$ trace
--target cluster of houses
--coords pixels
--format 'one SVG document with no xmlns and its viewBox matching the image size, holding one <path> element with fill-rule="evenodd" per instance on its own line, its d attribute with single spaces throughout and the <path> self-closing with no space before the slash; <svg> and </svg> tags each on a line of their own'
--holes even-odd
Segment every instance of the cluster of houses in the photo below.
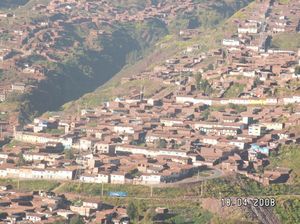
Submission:
<svg viewBox="0 0 300 224">
<path fill-rule="evenodd" d="M 300 58 L 300 50 L 293 49 L 281 49 L 272 44 L 272 40 L 283 34 L 293 35 L 297 36 L 299 32 L 299 2 L 290 0 L 288 4 L 281 4 L 276 1 L 262 1 L 253 5 L 251 9 L 243 12 L 247 18 L 241 19 L 233 18 L 232 24 L 226 24 L 224 30 L 224 37 L 221 48 L 204 53 L 200 51 L 200 45 L 195 44 L 187 47 L 184 51 L 172 58 L 170 58 L 163 63 L 154 67 L 153 71 L 146 71 L 134 76 L 121 78 L 123 83 L 139 80 L 148 80 L 163 84 L 167 86 L 173 86 L 177 87 L 177 103 L 191 102 L 192 103 L 202 103 L 210 105 L 226 105 L 230 104 L 251 105 L 286 105 L 292 103 L 299 103 L 300 88 L 299 87 L 299 75 Z M 195 76 L 201 74 L 202 79 L 209 80 L 210 91 L 200 86 Z M 287 31 L 281 32 L 274 32 L 276 25 L 282 20 L 288 21 L 285 27 Z M 151 98 L 154 98 L 172 93 L 173 89 L 160 91 Z M 236 27 L 235 32 L 226 32 L 227 26 Z M 137 95 L 129 94 L 125 97 L 132 99 L 136 98 L 139 93 L 137 91 Z M 258 16 L 255 12 L 260 12 Z"/>
<path fill-rule="evenodd" d="M 200 53 L 197 45 L 190 46 L 182 53 L 147 72 L 121 79 L 125 82 L 147 79 L 158 81 L 174 88 L 162 88 L 146 98 L 143 87 L 140 91 L 126 93 L 122 96 L 93 109 L 85 109 L 75 116 L 54 116 L 47 119 L 38 118 L 31 124 L 21 128 L 16 126 L 13 135 L 18 145 L 12 148 L 8 145 L 4 146 L 0 155 L 0 176 L 4 178 L 10 177 L 15 178 L 71 180 L 94 183 L 143 184 L 151 185 L 177 181 L 190 177 L 207 167 L 215 167 L 225 171 L 238 172 L 265 184 L 274 183 L 288 179 L 290 170 L 282 168 L 267 170 L 269 162 L 268 158 L 271 153 L 277 153 L 282 145 L 300 143 L 299 134 L 294 127 L 300 124 L 300 97 L 298 75 L 295 68 L 299 66 L 300 52 L 272 48 L 269 39 L 278 33 L 278 27 L 284 27 L 284 32 L 298 32 L 299 2 L 290 0 L 288 4 L 280 4 L 275 1 L 262 1 L 255 5 L 259 11 L 263 12 L 261 17 L 249 14 L 247 19 L 232 22 L 238 23 L 236 32 L 222 41 L 223 48 L 205 53 Z M 83 8 L 92 12 L 102 4 L 110 5 L 107 1 L 92 2 L 70 1 L 63 3 L 52 0 L 48 6 L 39 5 L 38 10 L 50 13 L 59 12 L 64 13 Z M 151 6 L 145 9 L 145 15 L 158 15 L 193 5 L 190 1 L 183 1 L 184 4 Z M 52 24 L 40 23 L 34 32 L 38 33 L 45 29 L 53 35 L 57 35 L 58 30 L 52 27 L 65 21 L 57 21 Z M 135 16 L 139 17 L 139 13 L 133 15 L 107 7 L 112 17 L 118 20 L 122 18 L 131 20 Z M 15 83 L 10 87 L 15 91 L 25 92 L 26 84 Z M 71 22 L 84 22 L 90 19 L 74 15 Z M 22 69 L 30 73 L 37 71 L 27 65 Z M 32 47 L 33 42 L 27 39 L 27 43 Z"/>
<path fill-rule="evenodd" d="M 200 51 L 200 46 L 196 44 L 189 46 L 182 52 L 149 70 L 122 79 L 122 84 L 142 80 L 147 80 L 163 84 L 156 92 L 146 97 L 145 90 L 148 86 L 138 87 L 96 108 L 86 108 L 73 115 L 67 114 L 54 115 L 34 119 L 33 123 L 12 129 L 8 121 L 0 121 L 0 139 L 4 132 L 9 132 L 13 139 L 9 144 L 1 139 L 0 164 L 0 178 L 53 180 L 58 181 L 73 181 L 87 183 L 136 184 L 158 186 L 194 178 L 198 181 L 198 173 L 208 168 L 220 170 L 224 173 L 238 173 L 266 185 L 287 182 L 292 171 L 286 167 L 270 167 L 270 156 L 277 156 L 282 146 L 300 144 L 300 87 L 299 76 L 300 50 L 279 49 L 272 45 L 272 38 L 285 33 L 299 33 L 300 3 L 296 0 L 291 0 L 287 3 L 266 0 L 257 2 L 247 11 L 243 11 L 246 17 L 232 20 L 236 32 L 224 35 L 221 48 L 204 53 Z M 28 81 L 44 79 L 45 68 L 25 63 L 23 59 L 33 52 L 54 61 L 58 60 L 53 53 L 65 57 L 76 42 L 58 49 L 54 46 L 65 36 L 63 27 L 68 24 L 94 23 L 98 29 L 90 35 L 102 35 L 106 33 L 100 29 L 103 24 L 110 24 L 114 21 L 138 21 L 158 17 L 168 23 L 180 10 L 190 10 L 198 5 L 192 1 L 179 1 L 175 4 L 160 3 L 156 5 L 149 4 L 145 9 L 133 13 L 114 6 L 110 1 L 102 1 L 53 0 L 47 5 L 38 4 L 34 10 L 54 16 L 53 20 L 27 24 L 11 31 L 15 38 L 11 38 L 5 49 L 0 49 L 0 69 L 15 69 L 23 75 L 19 81 L 5 81 L 0 83 L 0 101 L 4 103 L 11 92 L 22 94 L 34 88 Z M 88 223 L 130 223 L 125 208 L 109 206 L 97 200 L 85 199 L 80 202 L 73 203 L 63 195 L 43 192 L 23 193 L 15 192 L 8 186 L 2 186 L 0 192 L 0 222 L 12 223 L 21 222 L 52 223 L 63 220 L 67 221 L 77 214 L 85 218 Z M 179 31 L 181 37 L 199 35 L 198 30 Z M 68 19 L 61 16 L 54 15 L 69 14 Z M 0 33 L 9 33 L 9 30 L 0 30 Z M 89 11 L 90 17 L 84 12 Z"/>
<path fill-rule="evenodd" d="M 58 222 L 61 223 L 70 222 L 74 217 L 81 216 L 85 223 L 100 223 L 123 224 L 129 224 L 130 220 L 125 207 L 117 207 L 104 203 L 100 199 L 92 198 L 94 199 L 89 198 L 78 200 L 72 198 L 68 198 L 64 195 L 56 194 L 53 192 L 35 191 L 37 192 L 20 192 L 11 189 L 11 185 L 5 185 L 1 187 L 0 193 L 1 199 L 0 205 L 1 209 L 0 218 L 1 223 L 54 223 Z"/>
<path fill-rule="evenodd" d="M 34 15 L 45 15 L 44 19 L 29 19 L 29 13 L 25 18 L 18 14 L 23 8 L 19 8 L 13 15 L 5 13 L 0 13 L 1 20 L 5 20 L 9 26 L 0 28 L 0 75 L 1 79 L 0 88 L 0 103 L 13 101 L 15 95 L 20 95 L 30 92 L 38 86 L 41 81 L 47 78 L 48 66 L 43 64 L 34 63 L 32 59 L 40 57 L 46 59 L 50 63 L 60 62 L 69 56 L 74 52 L 73 49 L 80 45 L 77 38 L 66 38 L 74 36 L 67 32 L 69 26 L 84 27 L 88 27 L 86 42 L 92 50 L 97 48 L 92 43 L 102 36 L 110 35 L 109 30 L 113 27 L 115 22 L 137 22 L 147 20 L 153 18 L 159 18 L 167 23 L 173 19 L 179 12 L 192 10 L 199 5 L 192 1 L 162 2 L 158 4 L 147 1 L 144 8 L 135 8 L 131 11 L 122 9 L 114 2 L 106 1 L 102 0 L 98 1 L 82 1 L 66 0 L 62 1 L 52 0 L 47 4 L 37 4 L 32 9 Z M 18 122 L 18 114 L 12 112 L 13 108 L 7 119 L 13 125 Z"/>
<path fill-rule="evenodd" d="M 73 180 L 90 183 L 137 184 L 154 185 L 178 181 L 190 177 L 208 167 L 221 169 L 225 171 L 241 173 L 267 184 L 288 178 L 290 170 L 281 168 L 258 173 L 265 169 L 269 163 L 268 157 L 272 153 L 277 153 L 281 145 L 292 144 L 299 144 L 300 138 L 296 131 L 291 131 L 294 126 L 300 124 L 300 109 L 298 101 L 292 101 L 286 106 L 275 103 L 266 104 L 260 103 L 242 104 L 232 99 L 227 99 L 231 104 L 211 104 L 208 97 L 207 101 L 195 102 L 188 100 L 178 102 L 178 97 L 174 94 L 167 94 L 155 99 L 150 98 L 145 99 L 142 92 L 137 100 L 119 98 L 94 109 L 83 109 L 79 114 L 64 120 L 60 117 L 54 116 L 47 119 L 36 118 L 33 123 L 22 128 L 16 127 L 14 133 L 14 139 L 18 144 L 13 148 L 9 145 L 5 145 L 0 155 L 1 161 L 0 176 L 4 178 L 50 179 L 57 180 Z M 23 165 L 19 163 L 21 153 L 23 160 Z"/>
</svg>

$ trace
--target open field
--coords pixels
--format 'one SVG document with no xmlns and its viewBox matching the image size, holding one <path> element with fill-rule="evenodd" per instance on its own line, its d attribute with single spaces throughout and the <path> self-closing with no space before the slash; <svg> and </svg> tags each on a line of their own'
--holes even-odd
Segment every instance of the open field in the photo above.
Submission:
<svg viewBox="0 0 300 224">
<path fill-rule="evenodd" d="M 298 33 L 281 33 L 283 34 L 279 34 L 275 35 L 272 41 L 272 47 L 280 49 L 291 50 L 297 50 L 300 46 L 300 34 Z"/>
<path fill-rule="evenodd" d="M 12 185 L 13 189 L 23 191 L 38 191 L 36 190 L 50 191 L 52 190 L 60 185 L 60 183 L 55 181 L 39 180 L 26 180 L 8 179 L 0 179 L 0 185 Z"/>
</svg>

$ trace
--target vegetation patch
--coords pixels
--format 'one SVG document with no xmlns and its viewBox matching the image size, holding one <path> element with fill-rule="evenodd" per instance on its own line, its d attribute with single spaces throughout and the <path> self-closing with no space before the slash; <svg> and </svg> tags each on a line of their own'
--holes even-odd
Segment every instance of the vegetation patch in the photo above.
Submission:
<svg viewBox="0 0 300 224">
<path fill-rule="evenodd" d="M 291 224 L 300 223 L 300 200 L 299 198 L 291 197 L 282 197 L 277 200 L 277 205 L 275 208 L 275 210 L 282 222 L 283 223 L 287 224 Z"/>
<path fill-rule="evenodd" d="M 271 162 L 270 168 L 279 167 L 284 167 L 292 169 L 292 173 L 293 183 L 296 184 L 300 184 L 300 162 L 299 164 L 300 158 L 300 146 L 296 144 L 292 144 L 290 145 L 284 145 L 280 147 L 278 155 L 272 155 L 270 158 L 270 164 Z"/>
<path fill-rule="evenodd" d="M 225 92 L 224 97 L 230 98 L 233 97 L 237 97 L 243 92 L 246 85 L 245 84 L 235 83 L 234 84 L 230 86 L 228 90 Z"/>
<path fill-rule="evenodd" d="M 286 32 L 284 33 L 278 34 L 272 38 L 272 47 L 277 49 L 286 50 L 292 50 L 296 51 L 299 47 L 300 49 L 300 33 L 290 33 Z"/>
<path fill-rule="evenodd" d="M 0 179 L 0 184 L 3 185 L 10 185 L 14 188 L 13 189 L 24 191 L 38 191 L 36 190 L 50 191 L 54 189 L 60 185 L 60 183 L 56 181 L 40 180 L 28 180 L 6 179 Z"/>
<path fill-rule="evenodd" d="M 60 193 L 76 193 L 83 194 L 89 196 L 100 196 L 102 193 L 102 184 L 82 183 L 70 182 L 72 183 L 65 183 L 60 186 L 56 191 Z M 127 185 L 107 184 L 103 184 L 103 195 L 106 196 L 108 195 L 108 192 L 120 192 L 120 191 L 128 193 L 128 197 L 151 197 L 151 189 L 149 186 L 133 185 Z M 154 186 L 152 193 L 152 197 L 171 198 L 178 197 L 184 195 L 185 190 L 180 188 L 155 188 Z"/>
<path fill-rule="evenodd" d="M 0 3 L 0 9 L 1 7 L 5 8 L 18 7 L 16 6 L 24 5 L 30 1 L 28 0 L 1 0 Z"/>
</svg>

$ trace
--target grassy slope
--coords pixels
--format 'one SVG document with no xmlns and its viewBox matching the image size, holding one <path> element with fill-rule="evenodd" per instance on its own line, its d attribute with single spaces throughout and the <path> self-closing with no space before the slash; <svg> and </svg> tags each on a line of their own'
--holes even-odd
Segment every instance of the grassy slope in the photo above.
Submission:
<svg viewBox="0 0 300 224">
<path fill-rule="evenodd" d="M 51 1 L 49 0 L 25 0 L 20 2 L 22 2 L 22 4 L 13 4 L 9 5 L 12 7 L 1 7 L 1 2 L 0 5 L 0 11 L 14 12 L 12 13 L 14 13 L 16 17 L 14 18 L 10 18 L 13 20 L 20 23 L 24 22 L 24 18 L 28 19 L 29 18 L 34 18 L 38 16 L 42 16 L 44 15 L 40 15 L 32 9 L 35 5 L 40 4 L 48 5 L 47 4 Z M 11 0 L 6 0 L 9 1 Z M 3 20 L 6 21 L 8 20 Z"/>
<path fill-rule="evenodd" d="M 64 105 L 63 109 L 68 112 L 76 110 L 77 106 L 82 107 L 86 106 L 93 107 L 101 105 L 101 103 L 119 96 L 122 96 L 124 92 L 128 92 L 131 88 L 135 87 L 138 88 L 143 85 L 145 86 L 146 95 L 148 95 L 165 85 L 161 83 L 156 83 L 152 81 L 146 80 L 140 80 L 123 84 L 121 84 L 121 78 L 130 76 L 133 74 L 137 74 L 140 72 L 144 71 L 145 66 L 149 66 L 149 61 L 155 60 L 156 52 L 148 56 L 144 59 L 141 60 L 132 66 L 128 66 L 125 68 L 104 85 L 100 87 L 95 91 L 91 93 L 86 94 L 76 101 L 72 101 Z M 163 59 L 168 57 L 166 56 L 173 55 L 167 52 L 168 50 L 159 56 Z M 169 50 L 173 53 L 172 49 Z M 155 83 L 155 85 L 152 84 Z"/>
<path fill-rule="evenodd" d="M 271 46 L 278 49 L 291 50 L 297 51 L 300 47 L 300 33 L 292 32 L 289 33 L 285 32 L 286 33 L 281 33 L 277 34 L 273 37 L 272 44 Z M 290 2 L 290 0 L 279 0 L 277 1 L 281 4 L 289 4 Z"/>
<path fill-rule="evenodd" d="M 22 191 L 34 191 L 39 190 L 50 191 L 59 186 L 60 185 L 59 182 L 43 180 L 37 180 L 31 181 L 33 180 L 19 180 L 19 181 L 15 179 L 0 179 L 0 184 L 3 185 L 12 185 L 13 189 L 18 189 Z"/>
<path fill-rule="evenodd" d="M 244 84 L 234 83 L 226 92 L 224 95 L 224 97 L 235 97 L 242 93 L 246 85 Z"/>
<path fill-rule="evenodd" d="M 105 101 L 109 99 L 112 99 L 120 95 L 124 91 L 128 91 L 127 87 L 121 85 L 120 79 L 123 77 L 127 77 L 141 72 L 147 70 L 151 70 L 156 65 L 162 64 L 161 62 L 170 57 L 174 57 L 188 46 L 196 44 L 200 46 L 199 52 L 205 52 L 211 49 L 215 49 L 221 46 L 221 41 L 223 37 L 232 33 L 237 29 L 233 21 L 237 18 L 244 14 L 243 11 L 252 8 L 255 2 L 251 2 L 249 5 L 237 12 L 227 20 L 219 21 L 219 26 L 215 25 L 208 25 L 210 20 L 213 20 L 214 16 L 206 22 L 208 27 L 200 27 L 199 29 L 202 34 L 187 41 L 181 40 L 176 33 L 171 33 L 162 38 L 156 45 L 155 49 L 136 63 L 125 68 L 104 85 L 99 87 L 96 91 L 86 94 L 78 100 L 69 102 L 62 107 L 62 109 L 68 112 L 75 111 L 78 107 L 93 107 L 98 106 Z M 152 89 L 148 89 L 148 94 L 160 88 L 161 85 L 152 85 Z M 119 87 L 120 91 L 115 90 Z"/>
<path fill-rule="evenodd" d="M 293 194 L 299 194 L 300 178 L 300 145 L 286 145 L 281 148 L 278 156 L 273 156 L 269 159 L 271 163 L 270 168 L 279 167 L 286 167 L 292 169 L 291 177 L 292 175 L 291 185 L 288 186 L 286 190 L 286 195 Z M 276 212 L 283 223 L 287 224 L 300 223 L 300 198 L 295 196 L 280 196 L 277 200 Z"/>
<path fill-rule="evenodd" d="M 286 167 L 292 169 L 293 183 L 296 184 L 300 185 L 300 162 L 299 164 L 300 158 L 300 146 L 298 145 L 286 145 L 282 147 L 281 148 L 278 156 L 272 156 L 271 159 L 271 168 L 274 167 Z"/>
<path fill-rule="evenodd" d="M 277 205 L 275 208 L 275 210 L 282 222 L 282 223 L 287 224 L 291 224 L 300 223 L 300 198 L 298 197 L 286 196 L 284 197 L 279 197 L 277 200 Z"/>
<path fill-rule="evenodd" d="M 294 50 L 296 51 L 299 47 L 300 49 L 300 33 L 283 33 L 275 35 L 272 41 L 272 47 L 280 49 L 290 50 Z"/>
<path fill-rule="evenodd" d="M 29 0 L 1 0 L 0 3 L 0 8 L 13 8 L 19 6 L 25 5 Z"/>
</svg>

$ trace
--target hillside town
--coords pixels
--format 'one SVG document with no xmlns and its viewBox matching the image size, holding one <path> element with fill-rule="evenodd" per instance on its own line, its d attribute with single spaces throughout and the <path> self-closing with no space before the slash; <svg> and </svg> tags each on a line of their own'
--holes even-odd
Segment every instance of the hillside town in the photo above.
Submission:
<svg viewBox="0 0 300 224">
<path fill-rule="evenodd" d="M 218 170 L 224 175 L 240 174 L 267 186 L 290 181 L 292 169 L 285 167 L 270 167 L 270 157 L 276 157 L 283 146 L 300 144 L 300 50 L 275 49 L 270 43 L 274 36 L 283 33 L 300 33 L 300 1 L 290 0 L 288 4 L 281 4 L 277 1 L 266 0 L 255 2 L 254 8 L 244 12 L 244 18 L 231 20 L 234 32 L 222 38 L 222 47 L 206 52 L 200 52 L 200 45 L 194 44 L 160 64 L 137 75 L 122 78 L 122 83 L 128 83 L 140 80 L 146 80 L 163 83 L 164 86 L 151 95 L 145 95 L 148 86 L 138 86 L 113 100 L 103 103 L 100 107 L 82 109 L 71 115 L 54 115 L 35 118 L 33 122 L 24 126 L 8 121 L 1 121 L 0 126 L 4 144 L 0 153 L 0 178 L 71 181 L 82 183 L 99 183 L 162 186 L 193 179 L 198 180 L 197 175 L 206 170 Z M 101 23 L 110 23 L 115 20 L 137 21 L 155 17 L 164 18 L 166 22 L 172 19 L 178 10 L 188 10 L 196 5 L 191 1 L 181 1 L 182 4 L 151 6 L 135 14 L 113 8 L 108 1 L 85 1 L 65 0 L 63 5 L 58 1 L 53 1 L 48 5 L 37 5 L 34 10 L 51 14 L 67 13 L 72 15 L 67 20 L 61 19 L 22 26 L 13 32 L 20 36 L 9 41 L 18 49 L 2 49 L 0 58 L 2 69 L 12 68 L 24 74 L 22 81 L 1 83 L 2 94 L 0 100 L 4 103 L 9 92 L 24 92 L 34 88 L 34 82 L 28 83 L 28 80 L 43 80 L 44 68 L 20 63 L 32 52 L 40 54 L 52 61 L 53 47 L 63 33 L 62 24 L 91 21 L 101 27 Z M 21 220 L 28 220 L 39 223 L 52 223 L 57 215 L 68 219 L 75 214 L 87 217 L 94 216 L 94 223 L 129 223 L 125 208 L 104 205 L 99 201 L 84 201 L 79 205 L 71 205 L 66 196 L 43 192 L 21 193 L 7 189 L 1 193 L 1 207 L 8 215 L 11 224 Z M 195 33 L 190 30 L 181 31 L 179 35 L 186 37 Z M 62 55 L 68 54 L 68 47 L 63 47 L 61 51 Z M 84 17 L 84 11 L 90 12 L 91 17 Z M 104 9 L 103 15 L 98 13 L 99 6 Z M 100 28 L 95 35 L 104 35 Z M 12 31 L 2 29 L 2 33 L 8 34 Z M 11 137 L 10 142 L 6 143 L 7 137 Z"/>
<path fill-rule="evenodd" d="M 9 185 L 7 186 L 1 186 L 1 215 L 0 219 L 1 223 L 51 223 L 69 221 L 78 214 L 84 217 L 88 220 L 88 223 L 129 223 L 130 220 L 124 207 L 115 207 L 104 203 L 100 200 L 96 199 L 86 199 L 73 203 L 64 195 L 58 195 L 52 192 L 38 191 L 29 193 L 19 192 L 12 192 Z M 157 208 L 157 213 L 158 217 L 163 212 L 165 212 L 163 208 Z"/>
<path fill-rule="evenodd" d="M 43 80 L 47 79 L 52 70 L 50 66 L 70 57 L 74 54 L 74 50 L 80 46 L 83 38 L 73 33 L 72 27 L 76 27 L 87 33 L 86 41 L 89 48 L 96 50 L 102 50 L 93 43 L 105 37 L 111 36 L 116 24 L 127 23 L 136 23 L 158 18 L 166 23 L 172 20 L 178 12 L 191 10 L 199 6 L 191 1 L 180 1 L 182 4 L 176 4 L 171 1 L 156 5 L 152 5 L 148 0 L 144 9 L 134 8 L 130 11 L 118 7 L 118 3 L 107 1 L 79 1 L 71 0 L 60 2 L 62 1 L 51 0 L 49 4 L 38 4 L 33 7 L 32 12 L 32 19 L 28 13 L 18 13 L 23 10 L 21 6 L 16 12 L 4 12 L 0 14 L 0 23 L 9 24 L 9 26 L 3 25 L 0 30 L 0 73 L 1 77 L 0 92 L 0 101 L 9 104 L 17 97 L 20 97 L 25 94 L 29 94 L 39 86 Z M 12 134 L 12 126 L 18 124 L 18 114 L 9 109 L 4 110 L 0 113 L 6 118 L 5 121 L 9 123 L 9 130 Z M 46 60 L 48 63 L 39 63 L 39 59 Z"/>
</svg>

